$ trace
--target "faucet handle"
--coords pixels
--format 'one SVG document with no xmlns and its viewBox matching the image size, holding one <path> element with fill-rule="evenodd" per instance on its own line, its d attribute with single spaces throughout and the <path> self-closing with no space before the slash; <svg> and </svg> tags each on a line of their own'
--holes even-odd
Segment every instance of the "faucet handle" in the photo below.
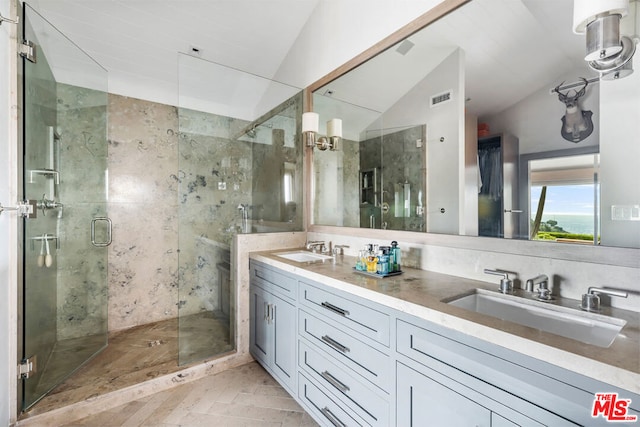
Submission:
<svg viewBox="0 0 640 427">
<path fill-rule="evenodd" d="M 517 274 L 515 273 L 497 269 L 484 269 L 484 274 L 489 274 L 501 276 L 503 277 L 500 282 L 499 290 L 503 293 L 511 293 L 513 289 L 513 283 L 511 279 L 509 279 L 509 274 Z"/>
<path fill-rule="evenodd" d="M 346 245 L 334 245 L 333 251 L 333 255 L 344 255 L 344 248 L 350 248 L 350 246 Z"/>
<path fill-rule="evenodd" d="M 589 287 L 587 293 L 582 295 L 582 300 L 580 308 L 583 310 L 591 312 L 600 312 L 600 299 L 599 295 L 600 293 L 618 297 L 627 298 L 628 294 L 627 292 L 610 289 L 601 288 L 593 287 Z"/>
</svg>

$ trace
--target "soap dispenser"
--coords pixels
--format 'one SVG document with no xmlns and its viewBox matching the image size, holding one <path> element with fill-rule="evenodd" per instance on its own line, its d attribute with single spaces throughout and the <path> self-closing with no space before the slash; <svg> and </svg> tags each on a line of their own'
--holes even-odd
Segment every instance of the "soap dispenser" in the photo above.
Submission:
<svg viewBox="0 0 640 427">
<path fill-rule="evenodd" d="M 393 257 L 393 271 L 391 272 L 400 272 L 401 270 L 401 251 L 398 245 L 398 241 L 392 241 L 391 244 L 391 253 Z"/>
</svg>

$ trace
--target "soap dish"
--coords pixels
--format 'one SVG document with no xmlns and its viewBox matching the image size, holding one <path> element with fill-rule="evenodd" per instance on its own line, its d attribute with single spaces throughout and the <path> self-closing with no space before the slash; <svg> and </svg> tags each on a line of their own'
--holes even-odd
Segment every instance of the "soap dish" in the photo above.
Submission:
<svg viewBox="0 0 640 427">
<path fill-rule="evenodd" d="M 383 278 L 401 275 L 404 271 L 400 271 L 382 274 L 358 270 L 354 267 L 353 268 L 354 272 L 360 274 L 371 277 L 378 278 L 378 279 Z"/>
</svg>

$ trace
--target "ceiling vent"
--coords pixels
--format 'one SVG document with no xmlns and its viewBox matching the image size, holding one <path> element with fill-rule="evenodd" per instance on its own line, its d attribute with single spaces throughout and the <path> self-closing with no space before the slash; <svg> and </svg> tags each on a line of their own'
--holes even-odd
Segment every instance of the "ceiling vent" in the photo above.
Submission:
<svg viewBox="0 0 640 427">
<path fill-rule="evenodd" d="M 430 102 L 430 106 L 433 107 L 437 106 L 450 101 L 452 100 L 452 90 L 449 90 L 432 96 Z"/>
<path fill-rule="evenodd" d="M 404 56 L 405 55 L 413 48 L 415 44 L 409 40 L 407 39 L 406 39 L 400 43 L 396 49 L 397 52 Z"/>
</svg>

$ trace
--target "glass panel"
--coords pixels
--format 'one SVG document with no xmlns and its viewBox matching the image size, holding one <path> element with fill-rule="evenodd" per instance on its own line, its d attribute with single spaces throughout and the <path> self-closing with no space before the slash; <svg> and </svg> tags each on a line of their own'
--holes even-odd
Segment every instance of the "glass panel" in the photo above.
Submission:
<svg viewBox="0 0 640 427">
<path fill-rule="evenodd" d="M 106 218 L 106 168 L 107 72 L 34 11 L 25 4 L 24 38 L 36 43 L 37 63 L 24 60 L 24 194 L 27 199 L 38 200 L 38 218 L 25 220 L 24 268 L 24 357 L 36 358 L 36 372 L 24 381 L 23 409 L 27 409 L 107 344 L 107 248 L 91 245 L 91 218 Z M 108 221 L 96 222 L 95 239 L 104 242 L 110 233 Z"/>
<path fill-rule="evenodd" d="M 231 259 L 233 236 L 238 233 L 302 230 L 302 173 L 302 150 L 299 133 L 302 98 L 300 89 L 291 87 L 187 55 L 179 55 L 179 172 L 176 178 L 179 184 L 179 364 L 183 365 L 235 350 L 235 285 L 233 281 Z"/>
</svg>

